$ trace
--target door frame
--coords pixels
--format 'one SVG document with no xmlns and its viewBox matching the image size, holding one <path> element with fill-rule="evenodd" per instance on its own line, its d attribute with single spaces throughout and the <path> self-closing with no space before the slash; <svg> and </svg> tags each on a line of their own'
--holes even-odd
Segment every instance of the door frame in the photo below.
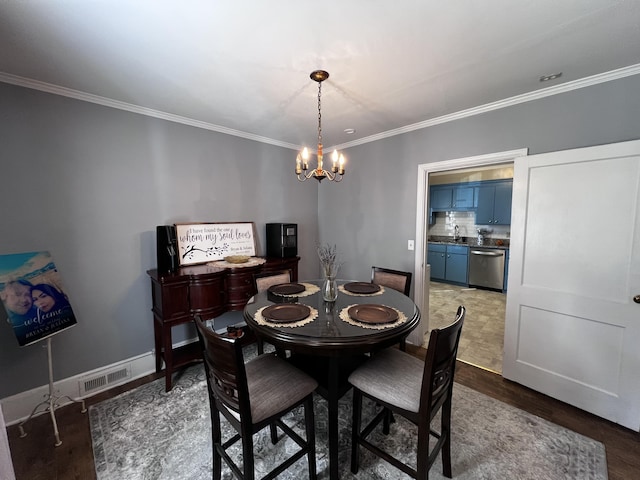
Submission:
<svg viewBox="0 0 640 480">
<path fill-rule="evenodd" d="M 513 150 L 492 153 L 475 156 L 432 162 L 418 165 L 417 186 L 416 231 L 416 242 L 415 265 L 414 300 L 421 310 L 425 333 L 429 331 L 428 297 L 425 299 L 425 287 L 429 281 L 426 277 L 430 274 L 426 268 L 428 227 L 429 173 L 456 170 L 465 168 L 489 166 L 514 161 L 517 157 L 528 156 L 528 148 L 522 148 Z"/>
</svg>

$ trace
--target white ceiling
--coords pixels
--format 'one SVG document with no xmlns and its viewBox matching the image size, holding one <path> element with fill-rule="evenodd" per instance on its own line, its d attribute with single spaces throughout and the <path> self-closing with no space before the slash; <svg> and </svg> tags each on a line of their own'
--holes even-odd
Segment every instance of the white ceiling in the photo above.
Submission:
<svg viewBox="0 0 640 480">
<path fill-rule="evenodd" d="M 407 131 L 437 118 L 513 97 L 563 85 L 580 85 L 579 80 L 623 69 L 624 75 L 640 73 L 640 0 L 327 0 L 318 3 L 305 0 L 26 0 L 0 2 L 0 81 L 24 85 L 136 111 L 149 108 L 155 116 L 182 117 L 188 123 L 292 148 L 305 144 L 314 145 L 317 133 L 317 84 L 308 78 L 311 71 L 325 68 L 330 74 L 321 91 L 324 147 L 353 145 L 401 131 Z M 540 84 L 539 76 L 563 72 L 559 79 Z M 356 129 L 355 135 L 345 134 L 347 128 Z"/>
</svg>

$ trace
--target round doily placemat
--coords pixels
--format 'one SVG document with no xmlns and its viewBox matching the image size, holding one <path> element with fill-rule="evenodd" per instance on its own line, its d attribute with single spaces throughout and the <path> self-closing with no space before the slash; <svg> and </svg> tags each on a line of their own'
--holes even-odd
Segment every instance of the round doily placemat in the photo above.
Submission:
<svg viewBox="0 0 640 480">
<path fill-rule="evenodd" d="M 273 322 L 268 320 L 263 317 L 262 312 L 267 306 L 258 309 L 254 317 L 255 320 L 259 325 L 282 328 L 281 327 L 293 328 L 302 326 L 312 322 L 318 317 L 318 310 L 314 308 L 309 306 L 310 312 L 309 316 L 306 318 L 297 322 L 287 323 L 281 323 Z"/>
</svg>

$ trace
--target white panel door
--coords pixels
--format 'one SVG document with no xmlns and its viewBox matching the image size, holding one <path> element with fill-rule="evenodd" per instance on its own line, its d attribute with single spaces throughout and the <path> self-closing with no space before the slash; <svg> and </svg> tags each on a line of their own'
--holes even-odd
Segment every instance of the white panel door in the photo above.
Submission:
<svg viewBox="0 0 640 480">
<path fill-rule="evenodd" d="M 511 241 L 503 368 L 504 377 L 637 431 L 640 427 L 640 304 L 633 299 L 640 294 L 640 141 L 627 142 L 523 157 L 515 161 Z"/>
</svg>

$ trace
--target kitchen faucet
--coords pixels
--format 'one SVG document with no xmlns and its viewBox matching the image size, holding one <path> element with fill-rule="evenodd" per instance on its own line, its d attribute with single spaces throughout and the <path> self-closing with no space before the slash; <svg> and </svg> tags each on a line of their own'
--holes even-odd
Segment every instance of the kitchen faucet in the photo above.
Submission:
<svg viewBox="0 0 640 480">
<path fill-rule="evenodd" d="M 454 225 L 454 232 L 453 237 L 454 241 L 455 241 L 459 240 L 460 236 L 459 235 L 459 227 L 456 223 L 456 225 Z"/>
</svg>

